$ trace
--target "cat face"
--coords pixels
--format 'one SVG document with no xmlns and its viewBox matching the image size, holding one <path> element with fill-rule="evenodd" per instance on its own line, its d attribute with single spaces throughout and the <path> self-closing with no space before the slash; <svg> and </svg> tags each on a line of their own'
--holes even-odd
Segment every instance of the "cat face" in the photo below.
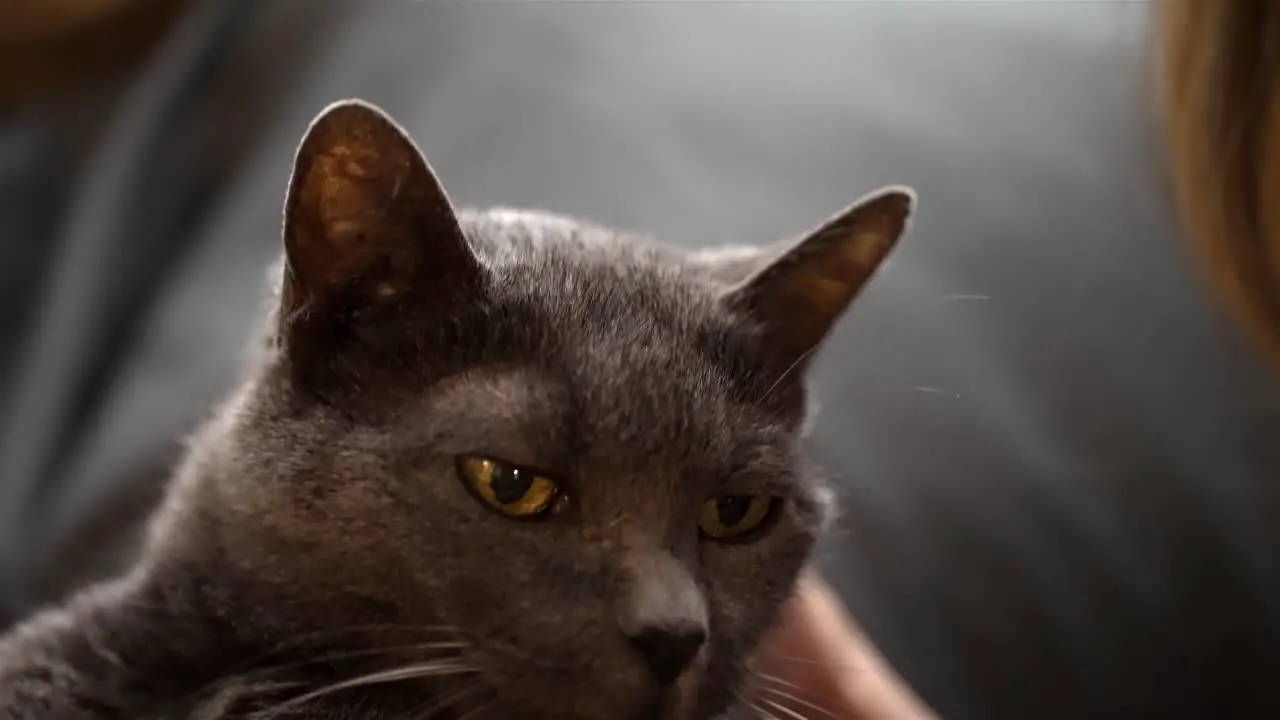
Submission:
<svg viewBox="0 0 1280 720">
<path fill-rule="evenodd" d="M 909 190 L 886 190 L 845 211 L 798 243 L 773 248 L 684 254 L 585 223 L 540 213 L 455 211 L 413 143 L 383 113 L 357 102 L 329 108 L 310 129 L 300 149 L 286 207 L 286 260 L 273 359 L 237 412 L 230 438 L 238 464 L 226 472 L 226 511 L 236 516 L 232 553 L 249 574 L 312 598 L 341 598 L 380 607 L 399 622 L 445 628 L 460 644 L 458 688 L 482 693 L 494 718 L 707 718 L 727 709 L 741 689 L 746 660 L 788 594 L 827 515 L 827 490 L 804 470 L 795 446 L 805 414 L 803 377 L 808 358 L 902 232 L 913 200 Z"/>
</svg>

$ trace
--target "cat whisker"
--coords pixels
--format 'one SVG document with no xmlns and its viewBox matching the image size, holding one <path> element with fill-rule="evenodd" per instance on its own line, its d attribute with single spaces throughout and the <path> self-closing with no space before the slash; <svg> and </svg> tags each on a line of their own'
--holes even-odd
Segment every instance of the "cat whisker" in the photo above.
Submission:
<svg viewBox="0 0 1280 720">
<path fill-rule="evenodd" d="M 267 720 L 289 710 L 334 693 L 357 688 L 401 682 L 418 679 L 478 673 L 479 669 L 471 665 L 453 661 L 445 662 L 437 661 L 399 667 L 370 673 L 334 683 L 283 702 L 256 716 L 260 720 Z"/>
<path fill-rule="evenodd" d="M 797 711 L 787 707 L 780 703 L 765 697 L 761 697 L 760 701 L 767 705 L 770 709 L 775 710 L 781 713 L 790 720 L 811 720 L 811 719 Z M 774 716 L 776 720 L 783 720 L 775 716 Z"/>
<path fill-rule="evenodd" d="M 768 658 L 771 660 L 801 665 L 810 665 L 835 669 L 858 670 L 864 669 L 860 665 L 845 663 L 837 663 L 809 658 L 795 657 L 768 653 Z"/>
<path fill-rule="evenodd" d="M 429 650 L 453 650 L 458 651 L 468 648 L 469 644 L 461 642 L 438 642 L 388 646 L 323 654 L 296 661 L 270 666 L 255 668 L 241 673 L 241 677 L 250 677 L 268 675 L 320 665 L 380 656 L 396 653 L 419 652 Z"/>
<path fill-rule="evenodd" d="M 273 655 L 300 649 L 312 644 L 318 644 L 337 639 L 366 633 L 389 632 L 457 635 L 458 630 L 451 626 L 430 626 L 406 624 L 367 624 L 334 628 L 299 634 L 278 642 L 252 660 L 245 663 L 241 667 L 249 667 L 265 661 Z"/>
<path fill-rule="evenodd" d="M 457 634 L 457 629 L 451 626 L 434 626 L 380 623 L 373 624 L 346 626 L 298 634 L 276 643 L 267 650 L 248 659 L 231 665 L 224 673 L 224 677 L 248 680 L 251 687 L 265 685 L 254 678 L 326 662 L 335 662 L 345 659 L 335 652 L 328 656 L 321 656 L 300 661 L 292 661 L 272 666 L 265 663 L 280 655 L 291 652 L 297 653 L 305 649 L 307 645 L 335 638 L 369 632 L 388 631 Z M 384 648 L 369 648 L 366 656 L 390 653 L 399 650 L 411 650 L 412 646 L 390 647 Z M 199 696 L 217 684 L 216 680 L 201 685 L 189 693 L 188 697 Z M 364 649 L 351 651 L 350 657 L 354 658 L 366 653 Z"/>
<path fill-rule="evenodd" d="M 762 679 L 783 684 L 797 692 L 784 691 L 774 687 L 759 687 L 758 691 L 765 696 L 772 696 L 820 713 L 826 717 L 839 720 L 839 716 L 834 712 L 820 705 L 799 696 L 795 693 L 804 691 L 790 683 L 771 676 L 761 675 Z"/>
<path fill-rule="evenodd" d="M 754 702 L 748 702 L 749 708 L 755 711 L 760 716 L 760 720 L 782 720 L 767 709 Z"/>
<path fill-rule="evenodd" d="M 482 683 L 475 683 L 469 686 L 445 696 L 435 701 L 427 709 L 423 720 L 429 720 L 440 712 L 448 709 L 456 703 L 478 692 L 486 692 L 490 689 Z"/>
<path fill-rule="evenodd" d="M 801 366 L 817 349 L 816 346 L 807 350 L 794 360 L 761 396 L 756 404 L 759 405 L 767 401 L 771 395 L 783 382 L 793 372 Z"/>
<path fill-rule="evenodd" d="M 722 720 L 730 720 L 739 714 L 733 710 L 744 710 L 749 711 L 755 716 L 757 720 L 779 720 L 766 710 L 761 707 L 742 692 L 738 690 L 734 690 L 733 695 L 737 702 L 735 707 L 730 713 L 726 714 Z"/>
<path fill-rule="evenodd" d="M 804 690 L 800 686 L 775 675 L 757 670 L 753 670 L 753 678 L 766 681 L 793 689 L 798 690 Z"/>
<path fill-rule="evenodd" d="M 241 678 L 233 677 L 216 683 L 218 689 L 204 698 L 200 705 L 200 713 L 192 718 L 213 718 L 234 717 L 228 713 L 238 703 L 250 698 L 307 687 L 306 683 L 295 681 L 286 682 L 266 680 L 246 683 Z M 199 696 L 198 692 L 192 694 L 192 697 Z"/>
</svg>

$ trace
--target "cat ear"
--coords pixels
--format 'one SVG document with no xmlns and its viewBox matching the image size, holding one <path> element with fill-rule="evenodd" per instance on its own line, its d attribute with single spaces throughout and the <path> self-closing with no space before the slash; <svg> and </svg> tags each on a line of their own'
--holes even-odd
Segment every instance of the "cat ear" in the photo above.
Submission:
<svg viewBox="0 0 1280 720">
<path fill-rule="evenodd" d="M 724 299 L 731 308 L 758 323 L 764 332 L 766 345 L 785 370 L 803 361 L 822 342 L 838 319 L 865 285 L 905 231 L 917 200 L 914 191 L 907 187 L 890 186 L 864 197 L 814 230 L 727 292 Z"/>
<path fill-rule="evenodd" d="M 408 135 L 381 110 L 361 101 L 349 100 L 330 105 L 312 122 L 297 152 L 284 210 L 285 275 L 282 291 L 281 320 L 286 326 L 300 318 L 353 317 L 369 304 L 389 302 L 408 293 L 429 293 L 441 302 L 454 302 L 475 288 L 480 276 L 480 267 L 459 225 L 451 203 L 426 160 Z"/>
</svg>

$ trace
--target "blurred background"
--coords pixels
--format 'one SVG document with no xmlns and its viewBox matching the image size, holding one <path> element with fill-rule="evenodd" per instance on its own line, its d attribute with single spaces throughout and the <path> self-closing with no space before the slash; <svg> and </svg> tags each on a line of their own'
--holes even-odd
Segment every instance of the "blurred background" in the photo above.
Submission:
<svg viewBox="0 0 1280 720">
<path fill-rule="evenodd" d="M 457 202 L 540 207 L 647 232 L 687 246 L 768 241 L 803 230 L 882 183 L 911 183 L 922 196 L 916 227 L 826 348 L 818 365 L 821 414 L 811 450 L 841 487 L 843 518 L 821 553 L 824 568 L 874 640 L 919 693 L 947 719 L 1280 717 L 1272 679 L 1280 668 L 1280 442 L 1280 387 L 1210 300 L 1187 255 L 1166 186 L 1150 80 L 1148 2 L 412 2 L 404 0 L 6 0 L 0 10 L 0 618 L 12 618 L 120 565 L 187 434 L 233 384 L 264 301 L 266 267 L 278 251 L 282 200 L 293 151 L 308 122 L 327 102 L 357 96 L 385 107 L 414 134 Z"/>
</svg>

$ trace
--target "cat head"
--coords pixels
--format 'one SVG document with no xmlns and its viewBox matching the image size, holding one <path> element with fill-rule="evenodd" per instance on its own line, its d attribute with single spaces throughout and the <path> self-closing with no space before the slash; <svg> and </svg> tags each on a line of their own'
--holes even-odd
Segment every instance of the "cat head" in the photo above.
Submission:
<svg viewBox="0 0 1280 720">
<path fill-rule="evenodd" d="M 327 108 L 309 129 L 298 152 L 284 212 L 285 259 L 272 358 L 233 413 L 220 468 L 227 550 L 245 574 L 278 588 L 282 595 L 379 607 L 399 622 L 448 627 L 467 647 L 462 656 L 496 697 L 497 717 L 576 718 L 705 717 L 726 707 L 739 687 L 746 659 L 788 594 L 828 514 L 828 489 L 804 469 L 796 445 L 805 417 L 805 372 L 812 354 L 903 232 L 914 201 L 910 190 L 890 188 L 869 196 L 798 240 L 764 248 L 684 253 L 586 223 L 540 213 L 456 210 L 412 140 L 382 112 L 361 102 L 344 102 Z"/>
</svg>

